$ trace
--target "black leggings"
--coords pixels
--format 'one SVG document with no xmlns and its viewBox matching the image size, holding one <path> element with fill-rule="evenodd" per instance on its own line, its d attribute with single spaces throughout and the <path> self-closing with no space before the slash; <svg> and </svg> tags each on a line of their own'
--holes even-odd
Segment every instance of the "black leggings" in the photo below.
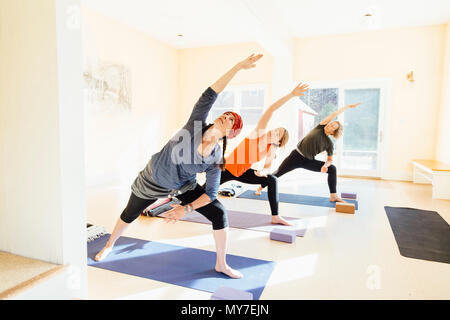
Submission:
<svg viewBox="0 0 450 320">
<path fill-rule="evenodd" d="M 285 174 L 295 169 L 302 168 L 316 172 L 320 172 L 322 167 L 326 162 L 315 160 L 310 160 L 304 157 L 295 149 L 294 149 L 289 156 L 285 159 L 277 170 L 273 173 L 276 177 L 280 177 Z M 337 178 L 337 174 L 336 167 L 332 165 L 328 167 L 328 184 L 330 193 L 336 193 Z M 260 184 L 264 187 L 268 184 Z"/>
<path fill-rule="evenodd" d="M 213 230 L 220 230 L 228 227 L 228 222 L 225 208 L 217 199 L 207 205 L 195 210 L 200 213 L 212 222 Z M 125 223 L 130 223 L 137 219 L 144 209 L 155 202 L 158 199 L 142 199 L 131 193 L 127 206 L 122 213 L 120 217 Z M 200 197 L 205 191 L 201 186 L 197 185 L 195 189 L 176 196 L 180 200 L 182 205 L 185 205 L 192 202 Z"/>
<path fill-rule="evenodd" d="M 268 186 L 268 197 L 270 205 L 272 215 L 278 215 L 278 204 L 279 200 L 278 195 L 278 183 L 277 178 L 273 175 L 267 175 L 267 177 L 260 177 L 255 174 L 256 170 L 250 169 L 245 172 L 245 173 L 238 177 L 234 176 L 228 170 L 222 171 L 220 185 L 228 181 L 235 180 L 243 183 L 260 185 L 264 184 Z"/>
</svg>

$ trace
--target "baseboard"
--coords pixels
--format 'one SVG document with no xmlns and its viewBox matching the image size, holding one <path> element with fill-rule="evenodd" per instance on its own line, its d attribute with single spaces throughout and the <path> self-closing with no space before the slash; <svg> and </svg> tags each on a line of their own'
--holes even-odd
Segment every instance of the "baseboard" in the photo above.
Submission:
<svg viewBox="0 0 450 320">
<path fill-rule="evenodd" d="M 343 178 L 361 179 L 368 180 L 380 180 L 383 178 L 377 177 L 365 176 L 361 176 L 345 175 L 338 175 L 338 177 Z"/>
<path fill-rule="evenodd" d="M 400 172 L 401 173 L 395 172 L 390 172 L 383 174 L 382 177 L 371 177 L 347 175 L 338 175 L 338 177 L 343 178 L 363 179 L 374 180 L 383 180 L 404 181 L 413 181 L 413 175 L 412 173 Z"/>
<path fill-rule="evenodd" d="M 384 180 L 404 181 L 412 182 L 413 180 L 413 173 L 411 172 L 386 172 L 384 173 L 383 173 L 381 178 Z"/>
</svg>

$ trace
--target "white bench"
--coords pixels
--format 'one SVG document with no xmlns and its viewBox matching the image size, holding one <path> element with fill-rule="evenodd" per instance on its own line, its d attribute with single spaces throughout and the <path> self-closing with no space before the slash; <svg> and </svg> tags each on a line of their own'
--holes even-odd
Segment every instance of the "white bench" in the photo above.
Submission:
<svg viewBox="0 0 450 320">
<path fill-rule="evenodd" d="M 414 172 L 414 178 L 413 182 L 423 184 L 432 184 L 432 199 L 441 199 L 450 200 L 450 165 L 444 163 L 439 161 L 431 160 L 413 160 Z"/>
</svg>

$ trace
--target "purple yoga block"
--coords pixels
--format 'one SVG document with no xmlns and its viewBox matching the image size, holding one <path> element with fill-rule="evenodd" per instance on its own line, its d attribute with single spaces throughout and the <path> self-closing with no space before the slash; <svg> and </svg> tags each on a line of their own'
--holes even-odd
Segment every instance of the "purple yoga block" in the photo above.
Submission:
<svg viewBox="0 0 450 320">
<path fill-rule="evenodd" d="M 357 194 L 355 193 L 341 193 L 341 197 L 344 198 L 351 199 L 355 199 L 357 198 Z"/>
<path fill-rule="evenodd" d="M 281 241 L 291 243 L 295 242 L 297 236 L 295 231 L 294 230 L 290 230 L 284 229 L 276 228 L 272 230 L 270 234 L 270 239 L 273 240 Z"/>
<path fill-rule="evenodd" d="M 220 287 L 213 293 L 210 299 L 211 300 L 253 300 L 253 294 L 249 292 L 244 291 L 228 287 Z"/>
</svg>

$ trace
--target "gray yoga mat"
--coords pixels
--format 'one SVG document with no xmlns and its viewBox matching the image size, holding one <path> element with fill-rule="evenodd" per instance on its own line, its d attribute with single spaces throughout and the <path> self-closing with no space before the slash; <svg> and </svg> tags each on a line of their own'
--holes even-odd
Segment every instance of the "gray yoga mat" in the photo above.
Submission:
<svg viewBox="0 0 450 320">
<path fill-rule="evenodd" d="M 294 226 L 275 225 L 270 223 L 271 216 L 268 214 L 261 214 L 239 211 L 227 210 L 229 227 L 241 229 L 246 229 L 254 231 L 269 232 L 269 233 L 275 228 L 281 228 L 291 230 L 295 230 L 298 237 L 302 237 L 305 235 L 307 228 L 307 224 L 305 220 L 296 218 L 282 217 Z M 181 220 L 182 221 L 206 224 L 212 224 L 209 220 L 196 211 L 184 216 Z M 164 218 L 164 214 L 159 216 L 160 217 Z"/>
<path fill-rule="evenodd" d="M 281 202 L 297 204 L 311 205 L 312 206 L 329 207 L 333 208 L 336 206 L 336 202 L 330 202 L 328 197 L 323 197 L 306 195 L 279 193 L 279 201 Z M 268 199 L 267 192 L 261 192 L 261 196 L 255 195 L 254 190 L 248 190 L 237 197 L 242 198 L 259 200 L 263 200 L 267 201 Z M 346 202 L 355 204 L 355 210 L 358 210 L 358 201 L 348 199 L 344 199 Z"/>
<path fill-rule="evenodd" d="M 436 212 L 410 208 L 384 206 L 401 255 L 406 257 L 446 263 L 450 263 L 450 225 Z"/>
</svg>

